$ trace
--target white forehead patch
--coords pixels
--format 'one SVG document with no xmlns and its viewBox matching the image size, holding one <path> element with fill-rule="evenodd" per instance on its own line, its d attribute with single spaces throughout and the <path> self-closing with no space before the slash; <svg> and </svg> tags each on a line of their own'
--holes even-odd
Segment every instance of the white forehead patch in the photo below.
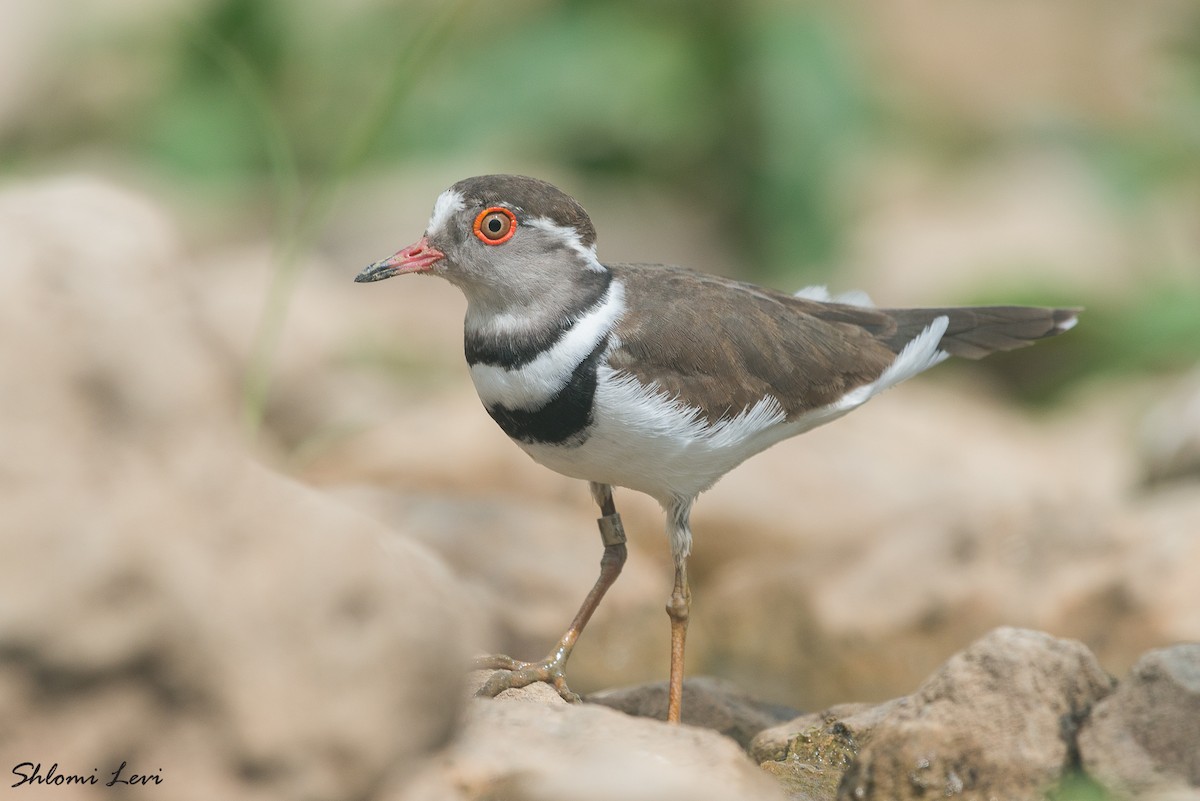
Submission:
<svg viewBox="0 0 1200 801">
<path fill-rule="evenodd" d="M 585 246 L 574 228 L 559 225 L 546 217 L 540 217 L 529 220 L 527 224 L 545 231 L 562 239 L 566 246 L 577 253 L 583 258 L 590 269 L 597 272 L 606 271 L 597 258 L 595 245 Z"/>
<path fill-rule="evenodd" d="M 426 235 L 433 235 L 441 231 L 453 214 L 465 208 L 465 202 L 461 193 L 452 189 L 447 189 L 438 196 L 426 229 Z"/>
</svg>

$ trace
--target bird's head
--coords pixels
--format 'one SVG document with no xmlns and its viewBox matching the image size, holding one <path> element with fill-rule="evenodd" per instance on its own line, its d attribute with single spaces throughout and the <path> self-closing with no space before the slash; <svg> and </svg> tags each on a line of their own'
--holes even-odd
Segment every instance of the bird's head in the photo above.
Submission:
<svg viewBox="0 0 1200 801">
<path fill-rule="evenodd" d="M 440 276 L 463 289 L 469 302 L 498 312 L 527 305 L 534 297 L 548 300 L 568 294 L 581 283 L 589 284 L 608 273 L 595 256 L 595 229 L 583 208 L 571 197 L 550 184 L 537 179 L 510 175 L 490 175 L 464 179 L 439 195 L 423 236 L 415 243 L 364 269 L 354 280 L 369 283 L 405 273 L 426 273 Z"/>
</svg>

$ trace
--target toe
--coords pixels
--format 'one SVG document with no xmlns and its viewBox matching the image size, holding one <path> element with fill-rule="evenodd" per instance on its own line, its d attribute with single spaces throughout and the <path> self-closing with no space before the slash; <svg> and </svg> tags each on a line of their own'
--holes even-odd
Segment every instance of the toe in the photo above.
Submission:
<svg viewBox="0 0 1200 801">
<path fill-rule="evenodd" d="M 506 655 L 498 654 L 476 657 L 472 662 L 473 669 L 515 670 L 526 667 L 528 663 L 521 662 Z"/>
</svg>

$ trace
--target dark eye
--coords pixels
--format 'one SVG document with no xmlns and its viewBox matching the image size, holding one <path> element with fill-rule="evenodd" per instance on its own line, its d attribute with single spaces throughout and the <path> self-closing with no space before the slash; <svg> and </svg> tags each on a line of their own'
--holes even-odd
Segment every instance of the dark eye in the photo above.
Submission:
<svg viewBox="0 0 1200 801">
<path fill-rule="evenodd" d="M 515 215 L 510 210 L 499 207 L 494 207 L 483 210 L 476 218 L 473 228 L 475 235 L 486 244 L 495 245 L 504 243 L 515 233 L 516 225 Z"/>
</svg>

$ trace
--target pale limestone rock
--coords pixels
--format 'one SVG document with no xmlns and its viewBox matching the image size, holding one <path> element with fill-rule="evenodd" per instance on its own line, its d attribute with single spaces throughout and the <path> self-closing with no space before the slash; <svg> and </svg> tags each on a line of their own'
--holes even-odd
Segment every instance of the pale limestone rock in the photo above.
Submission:
<svg viewBox="0 0 1200 801">
<path fill-rule="evenodd" d="M 459 801 L 499 798 L 527 801 L 607 801 L 618 798 L 633 801 L 722 801 L 751 798 L 782 801 L 784 794 L 730 740 L 708 730 L 685 726 L 670 726 L 590 704 L 566 704 L 550 689 L 542 687 L 515 693 L 509 691 L 494 700 L 475 700 L 470 704 L 460 737 L 422 775 L 393 797 L 406 801 Z"/>
<path fill-rule="evenodd" d="M 857 706 L 835 708 L 819 715 L 809 715 L 760 734 L 752 747 L 755 754 L 769 759 L 771 772 L 815 798 L 846 799 L 916 799 L 933 795 L 971 799 L 1038 799 L 1072 768 L 1074 734 L 1095 703 L 1111 692 L 1113 682 L 1082 644 L 1027 630 L 1000 627 L 953 657 L 909 696 L 872 708 Z"/>
<path fill-rule="evenodd" d="M 1114 693 L 1097 705 L 1079 733 L 1079 749 L 1083 766 L 1093 776 L 1121 797 L 1144 797 L 1168 794 L 1200 794 L 1200 644 L 1192 643 L 1153 650 L 1144 655 Z"/>
</svg>

